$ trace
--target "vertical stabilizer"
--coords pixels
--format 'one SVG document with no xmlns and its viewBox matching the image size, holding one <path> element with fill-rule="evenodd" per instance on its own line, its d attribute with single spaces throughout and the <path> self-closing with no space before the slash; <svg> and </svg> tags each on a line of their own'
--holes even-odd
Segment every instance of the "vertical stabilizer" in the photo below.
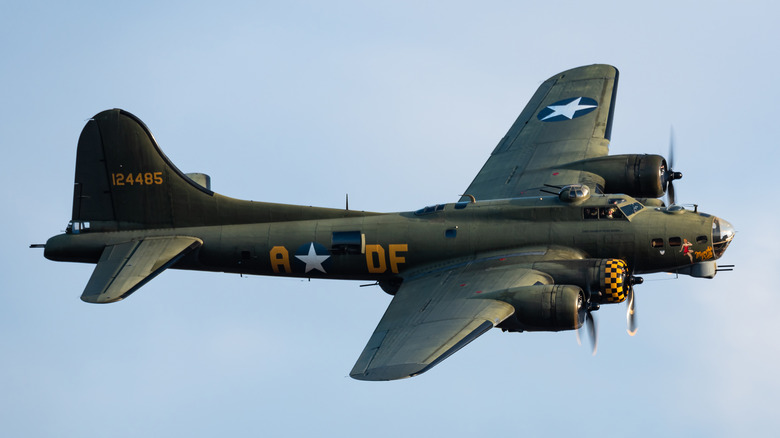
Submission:
<svg viewBox="0 0 780 438">
<path fill-rule="evenodd" d="M 83 129 L 78 145 L 74 191 L 73 222 L 90 222 L 93 227 L 106 228 L 167 227 L 194 225 L 195 212 L 199 212 L 202 220 L 214 214 L 216 204 L 213 192 L 194 182 L 173 165 L 161 151 L 147 128 L 138 118 L 123 110 L 115 109 L 102 112 L 93 117 Z"/>
</svg>

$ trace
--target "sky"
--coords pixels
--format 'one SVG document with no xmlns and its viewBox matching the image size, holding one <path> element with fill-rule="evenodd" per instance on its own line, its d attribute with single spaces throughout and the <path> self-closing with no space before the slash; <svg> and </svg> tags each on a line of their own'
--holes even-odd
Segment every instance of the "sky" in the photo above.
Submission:
<svg viewBox="0 0 780 438">
<path fill-rule="evenodd" d="M 775 191 L 780 130 L 776 17 L 780 12 L 776 2 L 617 2 L 408 1 L 388 2 L 329 1 L 116 2 L 5 2 L 0 8 L 0 179 L 6 189 L 0 266 L 0 433 L 4 436 L 48 437 L 225 436 L 465 436 L 489 434 L 495 436 L 766 436 L 778 430 L 780 340 L 776 336 L 778 251 L 773 250 L 778 206 Z M 624 304 L 599 309 L 599 352 L 593 358 L 572 332 L 508 334 L 494 329 L 422 376 L 395 382 L 360 382 L 347 376 L 392 297 L 357 282 L 288 279 L 168 270 L 121 303 L 94 306 L 78 300 L 94 266 L 51 262 L 30 246 L 62 232 L 70 218 L 76 143 L 86 120 L 104 109 L 122 108 L 143 119 L 168 157 L 183 171 L 209 173 L 214 191 L 237 198 L 341 208 L 348 193 L 351 209 L 392 212 L 457 200 L 537 88 L 547 78 L 565 69 L 606 62 L 621 70 L 610 153 L 667 153 L 672 125 L 676 136 L 675 167 L 685 175 L 675 186 L 678 200 L 730 221 L 739 232 L 721 262 L 737 267 L 710 280 L 657 274 L 637 288 L 638 335 L 626 335 Z"/>
</svg>

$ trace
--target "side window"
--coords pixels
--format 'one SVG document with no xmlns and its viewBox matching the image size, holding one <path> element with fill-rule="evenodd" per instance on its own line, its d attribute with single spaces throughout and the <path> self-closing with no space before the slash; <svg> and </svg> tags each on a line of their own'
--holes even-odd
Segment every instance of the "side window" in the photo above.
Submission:
<svg viewBox="0 0 780 438">
<path fill-rule="evenodd" d="M 596 219 L 608 220 L 613 219 L 621 219 L 625 217 L 621 210 L 613 206 L 608 207 L 587 207 L 583 208 L 583 218 L 587 220 Z"/>
<path fill-rule="evenodd" d="M 90 227 L 90 222 L 70 221 L 66 229 L 66 233 L 71 234 L 80 234 L 78 233 L 89 231 Z"/>
<path fill-rule="evenodd" d="M 673 237 L 669 238 L 669 245 L 672 247 L 677 247 L 681 245 L 682 241 L 680 237 Z"/>
<path fill-rule="evenodd" d="M 651 244 L 652 247 L 655 248 L 663 248 L 664 244 L 664 240 L 661 238 L 655 238 L 657 239 L 652 239 Z"/>
<path fill-rule="evenodd" d="M 599 208 L 599 219 L 615 219 L 622 218 L 623 216 L 620 210 L 617 209 L 617 207 L 609 206 L 611 207 L 603 207 Z"/>
<path fill-rule="evenodd" d="M 708 237 L 703 235 L 696 237 L 696 242 L 700 244 L 707 243 L 708 239 Z"/>
<path fill-rule="evenodd" d="M 342 231 L 340 232 L 333 232 L 332 237 L 332 243 L 331 250 L 332 254 L 365 254 L 365 235 L 358 231 Z"/>
</svg>

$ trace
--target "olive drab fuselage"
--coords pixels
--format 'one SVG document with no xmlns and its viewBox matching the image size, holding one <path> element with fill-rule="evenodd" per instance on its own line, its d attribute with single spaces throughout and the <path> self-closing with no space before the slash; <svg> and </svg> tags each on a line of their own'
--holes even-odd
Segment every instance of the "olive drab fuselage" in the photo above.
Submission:
<svg viewBox="0 0 780 438">
<path fill-rule="evenodd" d="M 664 208 L 644 207 L 629 215 L 623 214 L 617 207 L 637 204 L 633 198 L 623 195 L 596 195 L 583 203 L 569 204 L 554 196 L 442 204 L 413 212 L 374 214 L 358 217 L 251 224 L 177 228 L 175 233 L 203 239 L 203 246 L 172 267 L 246 274 L 365 280 L 379 280 L 391 278 L 409 270 L 439 261 L 491 251 L 502 251 L 531 246 L 556 245 L 580 250 L 585 258 L 617 257 L 626 261 L 636 273 L 655 272 L 673 270 L 681 265 L 715 259 L 712 231 L 715 216 L 684 210 L 671 212 Z M 56 236 L 46 246 L 46 256 L 52 259 L 96 263 L 105 246 L 146 236 L 170 234 L 170 230 L 96 232 L 87 231 Z"/>
</svg>

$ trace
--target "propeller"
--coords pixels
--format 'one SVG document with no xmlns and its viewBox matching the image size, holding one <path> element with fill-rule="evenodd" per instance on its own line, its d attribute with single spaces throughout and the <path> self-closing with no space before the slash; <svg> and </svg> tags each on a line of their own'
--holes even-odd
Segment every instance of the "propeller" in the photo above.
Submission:
<svg viewBox="0 0 780 438">
<path fill-rule="evenodd" d="M 634 294 L 633 287 L 630 287 L 628 292 L 627 305 L 627 332 L 630 336 L 634 336 L 637 331 L 637 327 L 635 309 L 635 299 Z"/>
<path fill-rule="evenodd" d="M 578 302 L 578 310 L 585 313 L 585 317 L 583 325 L 575 332 L 578 344 L 582 346 L 580 331 L 584 329 L 588 334 L 592 348 L 592 355 L 596 355 L 598 344 L 598 324 L 592 312 L 600 308 L 599 304 L 588 302 L 581 296 Z M 636 309 L 634 289 L 634 285 L 643 283 L 643 278 L 631 275 L 626 280 L 628 287 L 626 300 L 627 308 L 626 316 L 627 326 L 627 332 L 630 336 L 634 336 L 637 332 L 638 328 L 636 314 Z"/>
<path fill-rule="evenodd" d="M 637 324 L 635 298 L 634 289 L 633 285 L 643 283 L 643 278 L 630 276 L 627 300 L 627 312 L 626 316 L 627 320 L 627 332 L 630 336 L 634 336 L 637 332 L 638 328 Z"/>
<path fill-rule="evenodd" d="M 587 312 L 585 324 L 592 347 L 592 355 L 595 356 L 597 351 L 598 343 L 598 329 L 596 321 L 591 311 L 590 310 Z"/>
<path fill-rule="evenodd" d="M 674 205 L 676 200 L 673 181 L 682 178 L 682 173 L 674 171 L 674 150 L 675 148 L 674 133 L 673 129 L 670 129 L 670 136 L 668 160 L 668 169 L 664 169 L 663 174 L 663 183 L 667 193 L 668 201 L 669 205 Z"/>
<path fill-rule="evenodd" d="M 599 306 L 598 304 L 585 303 L 584 301 L 580 301 L 580 308 L 586 311 L 584 324 L 574 333 L 576 333 L 578 345 L 582 346 L 580 331 L 584 328 L 587 332 L 592 348 L 592 355 L 596 355 L 598 343 L 598 329 L 596 320 L 592 313 L 593 310 L 598 310 Z M 586 310 L 582 308 L 586 306 Z"/>
</svg>

